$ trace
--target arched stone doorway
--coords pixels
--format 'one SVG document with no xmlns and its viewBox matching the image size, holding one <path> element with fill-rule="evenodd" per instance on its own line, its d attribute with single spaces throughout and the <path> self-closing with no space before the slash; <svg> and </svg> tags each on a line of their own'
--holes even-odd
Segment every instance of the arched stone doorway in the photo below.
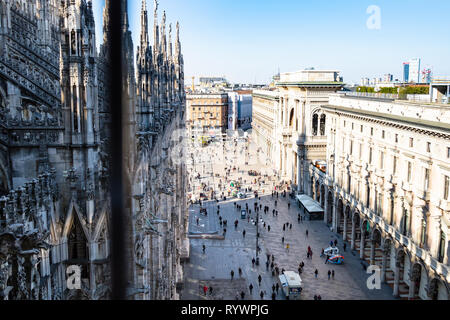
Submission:
<svg viewBox="0 0 450 320">
<path fill-rule="evenodd" d="M 421 299 L 421 297 L 425 296 L 425 292 L 426 288 L 425 287 L 428 282 L 426 271 L 425 267 L 420 263 L 417 262 L 413 264 L 409 273 L 410 278 L 409 279 L 410 284 L 409 285 L 409 293 L 408 300 L 414 300 Z"/>
<path fill-rule="evenodd" d="M 408 297 L 409 287 L 405 282 L 405 275 L 409 270 L 409 264 L 410 260 L 404 249 L 399 249 L 396 254 L 394 276 L 393 291 L 393 295 L 405 299 Z"/>
<path fill-rule="evenodd" d="M 315 193 L 316 197 L 317 198 L 313 199 L 319 202 L 320 200 L 321 195 L 320 194 L 320 185 L 318 179 L 315 183 Z"/>
<path fill-rule="evenodd" d="M 382 257 L 381 274 L 382 282 L 391 283 L 392 285 L 394 278 L 394 274 L 391 261 L 391 254 L 393 246 L 392 240 L 391 238 L 387 238 L 383 240 L 382 251 Z"/>
<path fill-rule="evenodd" d="M 336 217 L 336 221 L 337 233 L 342 233 L 343 229 L 343 218 L 344 210 L 343 203 L 342 199 L 339 199 L 337 204 Z"/>
<path fill-rule="evenodd" d="M 360 240 L 360 259 L 364 260 L 368 262 L 369 262 L 370 254 L 370 248 L 368 244 L 370 235 L 370 225 L 369 223 L 366 219 L 362 224 L 360 229 L 361 233 Z"/>
<path fill-rule="evenodd" d="M 370 251 L 370 256 L 369 261 L 371 265 L 377 265 L 381 268 L 382 267 L 383 251 L 381 245 L 381 243 L 382 239 L 380 230 L 376 227 L 373 231 L 372 235 Z"/>
<path fill-rule="evenodd" d="M 327 223 L 329 226 L 332 225 L 333 213 L 333 195 L 331 191 L 328 192 L 327 201 Z"/>
<path fill-rule="evenodd" d="M 356 210 L 353 214 L 352 218 L 352 222 L 351 247 L 354 250 L 358 250 L 359 252 L 360 246 L 360 238 L 361 234 L 360 219 L 359 212 Z"/>
<path fill-rule="evenodd" d="M 349 205 L 348 204 L 345 208 L 343 223 L 343 240 L 346 240 L 351 239 L 352 233 L 352 227 L 351 210 Z"/>
<path fill-rule="evenodd" d="M 430 281 L 430 282 L 428 286 L 428 295 L 429 299 L 434 300 L 449 300 L 449 293 L 448 289 L 445 285 L 440 279 L 436 278 L 435 278 Z"/>
<path fill-rule="evenodd" d="M 321 185 L 320 192 L 320 203 L 322 208 L 326 207 L 325 206 L 325 189 L 324 185 Z"/>
</svg>

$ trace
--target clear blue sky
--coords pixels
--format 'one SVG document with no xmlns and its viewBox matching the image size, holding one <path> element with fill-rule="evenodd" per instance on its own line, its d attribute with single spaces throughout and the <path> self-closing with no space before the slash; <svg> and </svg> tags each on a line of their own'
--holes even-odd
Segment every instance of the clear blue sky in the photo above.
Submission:
<svg viewBox="0 0 450 320">
<path fill-rule="evenodd" d="M 450 42 L 448 38 L 450 27 L 450 0 L 324 0 L 320 1 L 302 0 L 160 0 L 159 19 L 166 9 L 167 21 L 175 24 L 179 19 L 181 28 L 180 33 L 185 63 L 186 84 L 190 84 L 192 76 L 226 76 L 231 82 L 267 82 L 278 69 L 282 72 L 294 71 L 309 67 L 340 70 L 345 82 L 359 82 L 361 77 L 381 77 L 386 73 L 392 73 L 397 78 L 402 79 L 402 62 L 417 57 L 422 58 L 422 66 L 432 66 L 435 76 L 450 76 Z M 135 46 L 137 46 L 139 37 L 141 0 L 129 0 L 129 18 Z M 366 11 L 370 5 L 377 5 L 381 10 L 381 28 L 377 30 L 369 29 L 366 24 L 370 16 Z M 97 39 L 101 42 L 101 8 L 105 0 L 93 0 L 97 26 Z M 153 15 L 153 0 L 147 0 L 150 32 L 152 39 Z"/>
</svg>

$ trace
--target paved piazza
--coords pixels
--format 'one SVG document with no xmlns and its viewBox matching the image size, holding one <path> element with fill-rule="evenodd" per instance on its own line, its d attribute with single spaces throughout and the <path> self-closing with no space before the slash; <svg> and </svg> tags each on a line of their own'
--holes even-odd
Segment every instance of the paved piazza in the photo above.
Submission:
<svg viewBox="0 0 450 320">
<path fill-rule="evenodd" d="M 260 291 L 264 292 L 264 299 L 271 299 L 272 285 L 277 282 L 270 269 L 266 270 L 266 254 L 274 254 L 276 265 L 281 269 L 297 271 L 298 265 L 303 260 L 305 266 L 301 275 L 303 282 L 302 300 L 313 299 L 314 295 L 321 295 L 322 299 L 340 300 L 371 299 L 395 299 L 392 295 L 392 289 L 383 283 L 380 290 L 369 290 L 365 284 L 369 275 L 364 271 L 357 253 L 350 250 L 350 244 L 347 242 L 347 251 L 343 252 L 342 237 L 335 234 L 321 221 L 305 221 L 298 223 L 298 208 L 294 199 L 289 199 L 289 194 L 284 198 L 280 193 L 276 208 L 274 203 L 276 196 L 272 197 L 271 192 L 278 183 L 277 178 L 273 176 L 263 157 L 259 155 L 250 138 L 247 142 L 234 143 L 227 140 L 225 149 L 220 143 L 201 148 L 190 147 L 197 155 L 202 154 L 202 160 L 188 164 L 192 179 L 192 197 L 199 194 L 201 185 L 211 188 L 220 196 L 223 191 L 226 197 L 228 189 L 223 187 L 226 176 L 229 182 L 241 176 L 244 186 L 259 190 L 261 200 L 255 199 L 252 192 L 248 192 L 245 199 L 228 198 L 224 201 L 204 201 L 203 206 L 207 209 L 208 215 L 200 214 L 200 204 L 195 204 L 190 207 L 190 230 L 191 237 L 190 260 L 185 265 L 185 286 L 181 299 L 201 300 L 206 299 L 219 299 L 234 300 L 241 291 L 245 291 L 245 299 L 260 299 Z M 343 265 L 324 264 L 325 258 L 320 257 L 321 248 L 328 248 L 330 241 L 338 240 L 338 247 L 346 259 Z M 256 252 L 256 225 L 251 221 L 257 217 L 253 209 L 255 200 L 263 207 L 269 205 L 269 212 L 264 215 L 264 210 L 260 210 L 260 265 L 252 267 L 252 260 Z M 245 208 L 246 203 L 252 211 L 250 223 L 240 218 L 240 211 L 234 207 L 234 202 Z M 261 178 L 265 183 L 249 184 L 256 178 L 248 175 L 248 170 L 255 170 L 270 176 Z M 219 215 L 228 222 L 225 238 L 219 222 Z M 241 171 L 235 170 L 226 175 L 225 166 L 230 167 L 233 162 Z M 213 287 L 213 294 L 204 295 L 203 290 L 204 285 Z M 306 256 L 308 245 L 313 250 L 313 258 L 309 260 Z M 335 270 L 335 277 L 328 280 L 327 270 Z M 283 223 L 292 223 L 292 229 L 283 230 Z M 286 299 L 280 290 L 276 299 Z M 251 296 L 248 287 L 251 283 L 254 288 Z M 259 274 L 262 278 L 261 286 L 257 285 Z M 239 221 L 237 229 L 233 226 L 235 219 Z M 273 209 L 278 210 L 278 217 L 272 214 Z M 231 280 L 230 270 L 234 270 L 234 279 Z M 314 276 L 314 270 L 318 268 L 318 278 Z M 242 268 L 242 277 L 238 273 L 238 268 Z M 288 242 L 290 246 L 289 252 L 285 249 Z M 202 251 L 202 245 L 206 246 L 205 254 Z M 219 204 L 221 213 L 216 214 Z M 286 238 L 283 245 L 281 237 Z M 243 230 L 247 233 L 244 239 Z M 222 188 L 218 188 L 221 180 Z M 292 204 L 288 210 L 288 202 Z M 195 178 L 200 173 L 200 179 Z M 200 222 L 197 226 L 197 216 Z M 263 188 L 265 194 L 261 195 Z M 269 224 L 271 229 L 266 229 Z"/>
</svg>

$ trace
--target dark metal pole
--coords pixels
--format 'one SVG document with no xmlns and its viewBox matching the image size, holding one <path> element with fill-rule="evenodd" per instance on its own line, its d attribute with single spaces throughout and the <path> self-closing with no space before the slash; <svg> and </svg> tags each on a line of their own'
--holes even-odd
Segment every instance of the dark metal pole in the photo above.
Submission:
<svg viewBox="0 0 450 320">
<path fill-rule="evenodd" d="M 259 231 L 259 210 L 255 210 L 257 214 L 256 219 L 256 265 L 259 265 Z M 257 198 L 256 194 L 255 197 L 256 198 Z M 255 209 L 257 208 L 255 207 L 254 207 Z"/>
<path fill-rule="evenodd" d="M 109 86 L 110 98 L 111 125 L 110 128 L 110 154 L 111 158 L 110 175 L 111 220 L 111 287 L 112 291 L 111 298 L 114 300 L 126 300 L 127 269 L 125 213 L 124 204 L 124 182 L 123 175 L 124 171 L 123 152 L 123 131 L 122 120 L 125 108 L 123 104 L 123 61 L 122 32 L 121 27 L 123 14 L 126 9 L 123 1 L 111 0 L 107 0 L 106 6 L 109 7 L 109 34 L 110 48 L 108 56 L 109 69 L 107 81 Z"/>
</svg>

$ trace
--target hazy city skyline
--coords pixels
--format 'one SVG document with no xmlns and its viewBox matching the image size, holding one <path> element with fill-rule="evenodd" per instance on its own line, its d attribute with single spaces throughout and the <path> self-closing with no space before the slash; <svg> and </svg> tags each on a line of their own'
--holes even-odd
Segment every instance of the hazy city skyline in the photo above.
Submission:
<svg viewBox="0 0 450 320">
<path fill-rule="evenodd" d="M 450 44 L 439 37 L 450 27 L 446 14 L 450 8 L 450 2 L 434 0 L 426 2 L 416 0 L 410 1 L 347 1 L 345 6 L 342 2 L 311 2 L 292 0 L 254 0 L 238 1 L 234 0 L 196 1 L 161 0 L 157 19 L 161 20 L 162 12 L 167 10 L 167 23 L 175 24 L 179 20 L 185 63 L 186 84 L 190 84 L 192 76 L 225 76 L 230 82 L 253 83 L 267 83 L 277 71 L 286 72 L 296 71 L 308 67 L 340 70 L 345 82 L 359 82 L 362 77 L 381 77 L 387 73 L 393 74 L 394 78 L 402 79 L 402 63 L 412 58 L 421 58 L 423 66 L 433 66 L 433 75 L 438 76 L 450 76 L 450 67 L 446 60 L 450 55 Z M 130 27 L 135 47 L 139 44 L 141 0 L 128 1 Z M 102 42 L 102 9 L 105 0 L 95 0 L 94 4 L 98 43 Z M 370 29 L 366 24 L 374 12 L 366 12 L 372 4 L 380 8 L 380 29 Z M 147 0 L 151 43 L 153 43 L 153 0 Z M 439 34 L 435 30 L 443 30 Z"/>
</svg>

